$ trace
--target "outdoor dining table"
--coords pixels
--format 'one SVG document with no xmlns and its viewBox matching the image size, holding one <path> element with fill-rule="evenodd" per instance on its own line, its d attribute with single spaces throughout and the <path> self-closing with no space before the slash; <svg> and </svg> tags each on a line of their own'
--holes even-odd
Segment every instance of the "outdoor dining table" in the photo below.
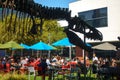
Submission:
<svg viewBox="0 0 120 80">
<path fill-rule="evenodd" d="M 54 80 L 56 76 L 57 74 L 57 76 L 60 75 L 64 75 L 66 70 L 70 70 L 70 67 L 65 66 L 67 67 L 63 67 L 63 65 L 51 65 L 49 69 L 49 78 L 50 80 Z"/>
<path fill-rule="evenodd" d="M 57 71 L 57 66 L 54 66 L 52 64 L 48 70 L 49 72 L 49 80 L 54 80 L 54 75 L 58 70 Z"/>
</svg>

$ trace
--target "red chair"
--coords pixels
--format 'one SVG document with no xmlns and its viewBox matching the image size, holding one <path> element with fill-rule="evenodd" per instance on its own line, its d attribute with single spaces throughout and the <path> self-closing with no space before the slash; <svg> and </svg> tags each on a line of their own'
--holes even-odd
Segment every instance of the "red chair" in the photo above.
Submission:
<svg viewBox="0 0 120 80">
<path fill-rule="evenodd" d="M 38 64 L 40 64 L 40 62 L 38 61 L 36 62 L 35 63 L 35 70 L 36 70 L 40 69 L 38 68 Z"/>
<path fill-rule="evenodd" d="M 10 64 L 8 63 L 6 63 L 6 67 L 5 72 L 10 72 Z"/>
<path fill-rule="evenodd" d="M 70 67 L 70 65 L 62 65 L 62 69 L 69 69 Z"/>
<path fill-rule="evenodd" d="M 2 72 L 4 68 L 2 64 L 0 64 L 0 72 Z"/>
<path fill-rule="evenodd" d="M 28 64 L 24 64 L 25 67 L 28 67 Z"/>
<path fill-rule="evenodd" d="M 71 68 L 76 68 L 77 63 L 75 61 L 71 61 L 73 62 L 70 62 Z"/>
<path fill-rule="evenodd" d="M 1 63 L 0 65 L 0 70 L 2 70 L 3 69 L 3 65 Z"/>
</svg>

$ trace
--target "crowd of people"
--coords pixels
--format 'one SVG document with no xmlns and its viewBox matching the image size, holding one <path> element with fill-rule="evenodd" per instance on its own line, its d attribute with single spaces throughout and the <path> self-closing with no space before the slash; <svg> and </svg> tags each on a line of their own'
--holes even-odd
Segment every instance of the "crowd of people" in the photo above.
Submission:
<svg viewBox="0 0 120 80">
<path fill-rule="evenodd" d="M 118 63 L 116 58 L 104 58 L 100 57 L 98 58 L 94 53 L 93 56 L 92 63 L 92 67 L 93 73 L 94 73 L 98 75 L 97 77 L 100 77 L 101 75 L 104 76 L 105 80 L 110 80 L 111 76 L 113 79 L 115 75 L 118 79 L 116 80 L 119 80 L 120 79 L 119 75 L 120 75 L 119 71 L 120 73 L 120 63 Z"/>
<path fill-rule="evenodd" d="M 60 67 L 62 69 L 70 69 L 72 67 L 76 67 L 76 66 L 78 67 L 81 69 L 81 73 L 82 73 L 82 70 L 83 70 L 84 73 L 84 70 L 83 69 L 80 68 L 85 68 L 84 67 L 85 67 L 84 64 L 84 60 L 83 58 L 75 57 L 71 59 L 61 56 L 55 55 L 57 56 L 54 56 L 51 58 L 44 56 L 36 58 L 38 57 L 34 57 L 27 56 L 23 57 L 14 57 L 16 58 L 10 57 L 1 57 L 0 60 L 0 71 L 8 72 L 13 71 L 19 71 L 19 73 L 25 73 L 26 70 L 27 72 L 27 67 L 29 66 L 33 66 L 36 71 L 37 69 L 38 75 L 45 74 L 47 70 L 52 69 L 50 68 L 54 66 L 56 67 Z M 91 62 L 88 57 L 86 59 L 86 70 L 90 69 L 91 68 L 92 68 L 92 72 L 96 74 L 96 73 L 99 74 L 103 72 L 101 71 L 104 67 L 104 69 L 110 67 L 114 67 L 114 68 L 118 67 L 117 62 L 116 64 L 116 59 L 113 58 L 111 59 L 99 57 L 99 58 L 94 54 L 93 53 L 93 57 Z M 80 67 L 82 66 L 83 64 L 83 67 Z M 42 77 L 45 78 L 45 76 Z M 108 78 L 108 77 L 109 76 L 105 77 Z"/>
</svg>

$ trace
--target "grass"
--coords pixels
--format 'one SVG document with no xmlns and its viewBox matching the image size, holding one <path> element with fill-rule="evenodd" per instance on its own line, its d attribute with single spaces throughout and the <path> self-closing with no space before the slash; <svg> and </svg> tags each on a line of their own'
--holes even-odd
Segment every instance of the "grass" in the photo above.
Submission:
<svg viewBox="0 0 120 80">
<path fill-rule="evenodd" d="M 10 73 L 12 72 L 8 73 L 0 72 L 0 80 L 29 80 L 29 77 L 27 73 L 25 74 L 18 74 L 18 72 L 14 72 Z M 86 75 L 86 77 L 85 79 L 84 74 L 79 75 L 81 76 L 80 79 L 81 80 L 98 80 L 96 75 L 91 73 L 90 69 Z M 64 80 L 66 80 L 62 78 L 64 77 L 61 75 L 55 75 L 58 76 L 56 77 L 60 79 L 59 80 Z M 38 76 L 37 75 L 36 80 L 42 80 L 42 76 Z M 31 73 L 30 78 L 30 80 L 34 80 L 34 77 Z M 47 78 L 49 78 L 47 75 L 45 80 L 50 80 Z M 54 80 L 58 80 L 55 78 Z M 72 80 L 74 80 L 73 78 Z M 116 80 L 115 78 L 114 80 Z M 112 79 L 111 78 L 111 80 L 112 80 Z"/>
<path fill-rule="evenodd" d="M 23 74 L 11 73 L 2 73 L 1 71 L 0 76 L 0 80 L 29 80 L 29 76 L 27 74 Z M 86 77 L 85 79 L 84 74 L 81 74 L 80 80 L 98 80 L 95 74 L 90 73 L 90 71 L 89 71 L 86 76 Z M 62 78 L 64 77 L 62 75 L 58 75 L 56 76 L 60 79 L 59 80 L 66 80 Z M 42 80 L 42 76 L 38 76 L 37 75 L 36 80 Z M 31 73 L 30 78 L 30 80 L 34 80 L 34 77 Z M 49 78 L 47 75 L 45 80 L 50 80 L 47 78 Z M 59 79 L 54 78 L 54 80 L 58 80 Z M 70 79 L 73 80 L 75 79 Z"/>
<path fill-rule="evenodd" d="M 84 74 L 79 75 L 81 76 L 80 80 L 86 80 L 84 79 L 89 80 L 97 80 L 96 77 L 96 75 L 95 74 L 91 74 L 91 76 L 89 71 L 87 75 L 86 73 L 86 77 L 85 79 Z M 57 77 L 60 79 L 58 80 L 64 80 L 63 77 L 63 75 L 58 75 Z M 41 76 L 37 76 L 36 79 L 37 80 L 42 80 L 42 77 Z M 32 74 L 30 77 L 30 80 L 34 80 L 34 76 Z M 49 80 L 47 75 L 45 80 Z M 55 76 L 54 80 L 57 80 L 59 79 L 56 79 L 56 77 Z M 26 76 L 28 76 L 27 74 Z M 72 80 L 73 80 L 73 79 L 72 78 Z"/>
<path fill-rule="evenodd" d="M 29 76 L 27 75 L 22 75 L 24 74 L 20 75 L 22 74 L 11 73 L 13 74 L 9 73 L 4 73 L 6 74 L 1 73 L 0 76 L 0 80 L 28 80 Z M 93 77 L 87 77 L 86 80 L 95 80 L 95 78 Z M 64 80 L 63 77 L 64 76 L 58 75 L 58 77 L 60 80 Z M 37 76 L 36 79 L 37 80 L 42 80 L 42 77 L 41 76 Z M 34 80 L 34 76 L 32 75 L 30 75 L 30 80 Z M 81 76 L 81 80 L 84 80 L 84 75 L 82 74 Z M 47 75 L 45 80 L 49 80 Z M 54 80 L 56 80 L 55 78 Z"/>
<path fill-rule="evenodd" d="M 0 76 L 0 80 L 28 80 L 26 76 L 27 75 L 22 74 L 20 75 L 15 72 L 11 73 L 1 73 Z"/>
</svg>

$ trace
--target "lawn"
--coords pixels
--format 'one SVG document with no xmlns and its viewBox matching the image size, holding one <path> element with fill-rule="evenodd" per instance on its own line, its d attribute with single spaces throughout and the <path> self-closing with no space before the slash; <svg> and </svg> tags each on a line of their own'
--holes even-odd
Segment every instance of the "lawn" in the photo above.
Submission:
<svg viewBox="0 0 120 80">
<path fill-rule="evenodd" d="M 86 77 L 86 80 L 96 80 L 96 79 L 93 74 L 91 77 Z M 63 75 L 62 77 L 60 74 L 58 79 L 54 78 L 54 80 L 64 80 Z M 42 77 L 41 76 L 37 76 L 36 79 L 37 80 L 42 80 Z M 81 76 L 80 80 L 84 80 L 85 79 L 83 74 L 81 74 Z M 32 76 L 31 75 L 30 80 L 34 80 L 34 76 Z M 49 80 L 47 76 L 45 80 Z M 72 80 L 73 80 L 73 79 L 72 78 Z"/>
<path fill-rule="evenodd" d="M 34 77 L 32 73 L 30 76 L 30 79 L 29 78 L 29 76 L 26 74 L 17 74 L 16 72 L 10 73 L 2 73 L 1 71 L 0 76 L 0 80 L 28 80 L 34 80 Z M 89 72 L 88 72 L 86 76 L 86 78 L 84 78 L 84 74 L 81 74 L 80 80 L 98 80 L 95 74 L 93 74 Z M 66 80 L 63 78 L 63 75 L 57 75 L 57 79 L 56 78 L 55 76 L 54 80 Z M 37 76 L 36 79 L 37 80 L 42 80 L 42 77 L 41 76 Z M 49 78 L 47 75 L 45 80 L 50 80 L 47 78 Z M 75 79 L 70 79 L 73 80 L 77 80 Z M 70 80 L 69 78 L 68 80 Z M 111 80 L 113 80 L 112 78 Z M 116 80 L 115 78 L 114 80 Z M 52 78 L 52 80 L 53 80 L 53 79 Z M 104 78 L 104 80 L 105 80 L 105 79 Z M 110 80 L 110 79 L 109 78 L 109 80 Z"/>
<path fill-rule="evenodd" d="M 1 73 L 0 76 L 0 80 L 29 80 L 29 76 L 25 74 L 21 74 L 13 73 Z M 92 73 L 91 77 L 86 77 L 86 80 L 95 80 L 95 78 L 93 74 Z M 59 74 L 57 78 L 61 79 L 59 80 L 65 80 L 62 78 L 64 77 L 60 75 Z M 37 76 L 36 79 L 37 80 L 42 80 L 42 77 L 41 76 Z M 34 80 L 34 76 L 32 75 L 30 75 L 30 80 Z M 81 74 L 81 80 L 84 80 L 84 76 L 85 75 Z M 45 80 L 48 80 L 48 76 L 47 75 Z M 53 80 L 57 80 L 56 78 Z M 73 79 L 72 78 L 72 80 L 73 80 Z"/>
</svg>

